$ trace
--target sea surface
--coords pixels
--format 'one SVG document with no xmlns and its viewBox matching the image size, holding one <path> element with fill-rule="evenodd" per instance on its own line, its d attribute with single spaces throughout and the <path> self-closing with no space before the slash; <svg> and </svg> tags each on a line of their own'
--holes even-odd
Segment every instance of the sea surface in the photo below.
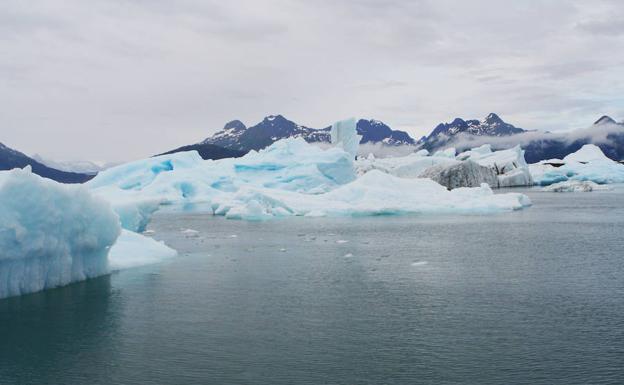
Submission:
<svg viewBox="0 0 624 385">
<path fill-rule="evenodd" d="M 130 269 L 62 288 L 0 301 L 0 384 L 142 384 L 624 384 L 624 188 L 618 187 L 614 191 L 587 193 L 545 193 L 535 189 L 526 190 L 534 205 L 522 211 L 486 216 L 386 216 L 363 218 L 294 218 L 264 222 L 233 221 L 198 213 L 162 212 L 149 224 L 154 237 L 179 250 L 179 257 L 160 264 Z M 198 230 L 196 236 L 183 229 Z"/>
</svg>

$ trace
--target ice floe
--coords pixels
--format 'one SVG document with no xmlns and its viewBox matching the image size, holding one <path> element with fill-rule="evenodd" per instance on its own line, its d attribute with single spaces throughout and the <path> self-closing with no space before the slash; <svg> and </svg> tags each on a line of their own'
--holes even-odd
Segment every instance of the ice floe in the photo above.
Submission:
<svg viewBox="0 0 624 385">
<path fill-rule="evenodd" d="M 587 192 L 605 190 L 611 189 L 605 185 L 600 185 L 594 182 L 590 181 L 569 180 L 567 181 L 555 183 L 543 188 L 543 191 L 552 192 Z"/>
</svg>

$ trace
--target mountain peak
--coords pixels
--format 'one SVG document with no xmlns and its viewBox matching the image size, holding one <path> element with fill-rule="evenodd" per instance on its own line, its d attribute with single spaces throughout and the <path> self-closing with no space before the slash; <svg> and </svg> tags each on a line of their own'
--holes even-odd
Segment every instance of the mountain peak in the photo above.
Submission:
<svg viewBox="0 0 624 385">
<path fill-rule="evenodd" d="M 616 121 L 614 120 L 610 117 L 606 115 L 601 116 L 598 120 L 594 122 L 594 125 L 611 124 L 616 124 Z"/>
<path fill-rule="evenodd" d="M 289 121 L 285 117 L 279 114 L 277 115 L 272 115 L 266 116 L 263 120 L 263 122 L 284 121 Z"/>
<path fill-rule="evenodd" d="M 491 124 L 498 123 L 504 123 L 502 119 L 495 113 L 490 113 L 485 117 L 484 122 L 487 123 Z"/>
<path fill-rule="evenodd" d="M 225 132 L 225 130 L 242 131 L 246 129 L 246 127 L 244 123 L 243 123 L 239 120 L 233 120 L 227 123 L 226 123 L 223 129 Z"/>
</svg>

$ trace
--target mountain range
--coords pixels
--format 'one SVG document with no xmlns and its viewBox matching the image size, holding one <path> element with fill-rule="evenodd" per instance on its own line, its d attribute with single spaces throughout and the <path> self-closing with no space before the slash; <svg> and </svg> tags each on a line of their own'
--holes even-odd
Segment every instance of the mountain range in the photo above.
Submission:
<svg viewBox="0 0 624 385">
<path fill-rule="evenodd" d="M 524 148 L 527 162 L 532 163 L 545 159 L 561 158 L 581 148 L 584 144 L 591 143 L 598 145 L 607 156 L 615 160 L 624 160 L 624 123 L 619 123 L 607 116 L 602 116 L 590 128 L 562 133 L 525 130 L 503 121 L 496 113 L 490 113 L 483 120 L 455 118 L 452 122 L 438 124 L 428 136 L 415 141 L 406 131 L 394 130 L 382 122 L 374 119 L 359 119 L 356 125 L 357 133 L 362 136 L 360 143 L 382 144 L 387 147 L 406 146 L 415 150 L 426 149 L 432 152 L 449 147 L 454 147 L 461 151 L 487 143 L 491 144 L 493 149 L 497 150 L 519 145 Z M 330 143 L 330 126 L 318 129 L 300 125 L 280 115 L 269 115 L 260 122 L 248 128 L 241 120 L 230 121 L 220 131 L 200 142 L 180 147 L 163 153 L 164 154 L 195 150 L 205 159 L 215 159 L 239 157 L 250 151 L 264 148 L 279 140 L 290 137 L 300 137 L 311 143 Z M 34 173 L 64 183 L 81 183 L 92 178 L 94 173 L 87 163 L 82 165 L 81 172 L 71 172 L 66 164 L 44 162 L 39 158 L 33 158 L 0 143 L 0 171 L 30 165 Z"/>
<path fill-rule="evenodd" d="M 15 168 L 23 168 L 29 165 L 32 169 L 32 172 L 41 176 L 63 183 L 83 183 L 91 179 L 94 175 L 64 171 L 49 167 L 38 161 L 16 150 L 12 149 L 1 143 L 0 144 L 0 170 L 9 170 Z"/>
<path fill-rule="evenodd" d="M 290 137 L 300 137 L 311 143 L 318 142 L 330 143 L 330 132 L 331 126 L 319 129 L 302 126 L 280 115 L 271 115 L 266 117 L 259 123 L 248 128 L 239 120 L 234 120 L 226 124 L 223 129 L 201 142 L 203 144 L 209 144 L 244 152 L 261 149 L 270 145 L 276 141 Z M 380 142 L 389 145 L 412 145 L 416 142 L 404 131 L 393 130 L 380 121 L 359 119 L 356 126 L 357 133 L 362 136 L 361 143 L 376 143 Z"/>
</svg>

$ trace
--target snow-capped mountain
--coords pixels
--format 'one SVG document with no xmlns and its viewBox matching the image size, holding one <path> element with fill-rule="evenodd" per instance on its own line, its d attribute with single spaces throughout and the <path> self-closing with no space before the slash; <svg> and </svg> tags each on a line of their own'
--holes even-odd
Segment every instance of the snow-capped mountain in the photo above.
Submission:
<svg viewBox="0 0 624 385">
<path fill-rule="evenodd" d="M 456 147 L 459 152 L 486 143 L 491 144 L 493 149 L 500 150 L 519 145 L 525 150 L 525 158 L 530 164 L 541 160 L 555 158 L 561 159 L 567 155 L 579 150 L 585 144 L 596 144 L 610 158 L 616 160 L 624 159 L 624 123 L 618 123 L 608 116 L 603 116 L 595 122 L 590 128 L 577 130 L 569 132 L 548 132 L 528 131 L 504 122 L 498 115 L 491 113 L 483 121 L 456 119 L 450 123 L 442 123 L 435 128 L 430 135 L 419 142 L 419 147 L 431 151 L 435 151 L 449 147 Z"/>
<path fill-rule="evenodd" d="M 526 152 L 526 160 L 532 163 L 540 160 L 556 158 L 561 159 L 568 155 L 577 151 L 587 144 L 594 144 L 599 147 L 606 156 L 613 160 L 619 161 L 624 160 L 624 122 L 617 122 L 609 116 L 605 115 L 594 122 L 592 126 L 587 129 L 576 130 L 565 134 L 561 137 L 557 137 L 551 139 L 546 136 L 532 140 L 524 145 Z"/>
<path fill-rule="evenodd" d="M 64 171 L 49 167 L 30 157 L 1 143 L 0 144 L 0 170 L 10 170 L 16 168 L 23 168 L 29 165 L 32 169 L 32 172 L 38 175 L 63 183 L 82 183 L 92 178 L 94 175 Z"/>
<path fill-rule="evenodd" d="M 362 136 L 361 143 L 381 143 L 392 146 L 405 145 L 413 145 L 417 142 L 407 133 L 399 130 L 394 130 L 382 122 L 374 119 L 368 120 L 360 119 L 357 123 L 357 133 Z"/>
<path fill-rule="evenodd" d="M 240 151 L 246 152 L 252 150 L 259 150 L 279 140 L 290 137 L 300 137 L 309 142 L 330 142 L 330 126 L 320 129 L 312 128 L 300 125 L 280 115 L 272 115 L 265 117 L 260 123 L 247 128 L 239 119 L 227 123 L 223 129 L 202 142 Z M 360 119 L 357 123 L 357 133 L 362 136 L 361 143 L 383 143 L 387 145 L 412 145 L 416 142 L 405 132 L 392 129 L 380 121 Z"/>
<path fill-rule="evenodd" d="M 423 142 L 423 148 L 431 150 L 437 149 L 445 146 L 453 140 L 454 136 L 461 134 L 475 136 L 494 136 L 496 137 L 507 136 L 526 132 L 526 130 L 516 127 L 511 124 L 504 122 L 496 113 L 490 113 L 482 120 L 464 120 L 458 117 L 450 123 L 440 123 Z"/>
<path fill-rule="evenodd" d="M 281 115 L 271 115 L 266 117 L 259 123 L 253 126 L 247 128 L 243 123 L 238 120 L 231 121 L 225 125 L 224 129 L 218 132 L 211 137 L 202 142 L 240 151 L 247 152 L 251 150 L 258 150 L 266 147 L 278 140 L 290 137 L 301 137 L 310 142 L 329 142 L 329 130 L 319 130 L 299 125 L 287 119 Z"/>
<path fill-rule="evenodd" d="M 615 124 L 624 125 L 624 123 L 618 123 L 613 119 L 610 117 L 606 115 L 604 115 L 595 121 L 593 125 L 596 126 L 608 124 Z"/>
</svg>

